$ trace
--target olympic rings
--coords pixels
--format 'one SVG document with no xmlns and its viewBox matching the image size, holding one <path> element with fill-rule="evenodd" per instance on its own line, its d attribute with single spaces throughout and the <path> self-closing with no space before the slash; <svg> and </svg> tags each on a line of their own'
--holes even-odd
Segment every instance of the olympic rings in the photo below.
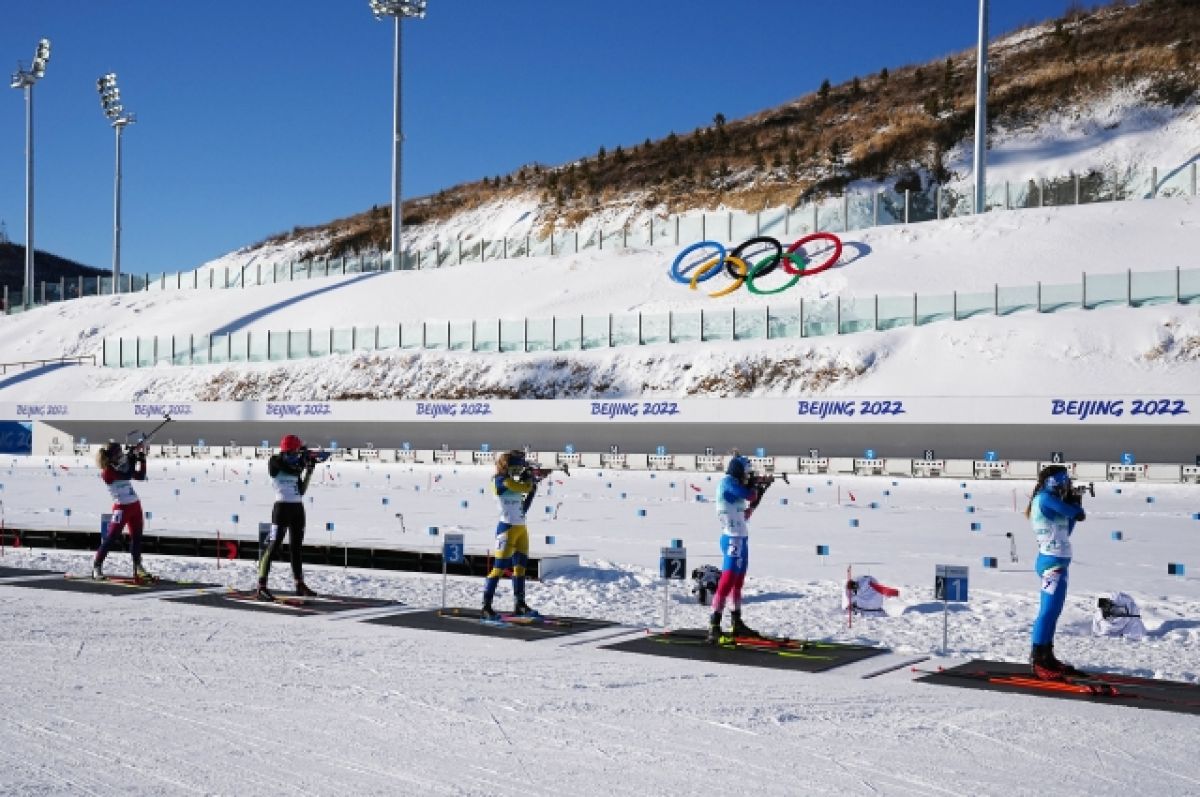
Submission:
<svg viewBox="0 0 1200 797">
<path fill-rule="evenodd" d="M 843 249 L 842 241 L 831 232 L 815 232 L 798 239 L 785 249 L 778 240 L 770 236 L 758 236 L 748 239 L 730 251 L 717 241 L 702 241 L 689 245 L 677 255 L 668 272 L 668 276 L 675 282 L 697 289 L 698 283 L 711 279 L 724 271 L 734 280 L 729 285 L 707 295 L 713 298 L 723 297 L 739 289 L 744 284 L 749 292 L 758 295 L 771 295 L 781 293 L 795 286 L 801 278 L 814 275 L 833 267 L 840 259 Z M 815 241 L 826 241 L 833 245 L 833 252 L 817 265 L 811 267 L 803 247 Z M 793 277 L 780 287 L 772 289 L 761 289 L 754 284 L 756 280 L 769 274 L 779 266 Z M 762 244 L 767 250 L 773 247 L 775 251 L 751 265 L 747 263 L 747 250 Z M 702 249 L 713 249 L 716 254 L 708 259 L 696 258 L 684 265 L 685 256 Z"/>
<path fill-rule="evenodd" d="M 705 247 L 714 247 L 719 253 L 717 260 L 722 262 L 725 258 L 727 249 L 719 243 L 714 241 L 700 241 L 687 247 L 678 254 L 669 271 L 669 276 L 675 281 L 682 284 L 688 284 L 689 280 L 685 278 L 684 273 L 696 267 L 697 263 L 692 263 L 681 272 L 679 266 L 684 257 L 692 252 Z M 716 276 L 715 271 L 702 278 L 706 280 Z"/>
</svg>

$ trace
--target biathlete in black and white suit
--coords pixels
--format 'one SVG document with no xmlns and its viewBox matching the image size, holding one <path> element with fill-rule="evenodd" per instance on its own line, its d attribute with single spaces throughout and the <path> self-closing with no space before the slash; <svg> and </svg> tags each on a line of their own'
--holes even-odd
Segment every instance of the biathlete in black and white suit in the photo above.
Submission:
<svg viewBox="0 0 1200 797">
<path fill-rule="evenodd" d="M 316 465 L 316 458 L 310 456 L 299 436 L 290 434 L 283 437 L 280 443 L 280 453 L 272 456 L 268 462 L 268 471 L 277 497 L 272 512 L 272 522 L 259 563 L 257 595 L 260 599 L 273 600 L 275 596 L 268 590 L 268 578 L 272 561 L 278 553 L 285 535 L 289 535 L 290 558 L 296 594 L 302 596 L 316 595 L 304 584 L 302 566 L 302 550 L 306 520 L 303 499 Z"/>
</svg>

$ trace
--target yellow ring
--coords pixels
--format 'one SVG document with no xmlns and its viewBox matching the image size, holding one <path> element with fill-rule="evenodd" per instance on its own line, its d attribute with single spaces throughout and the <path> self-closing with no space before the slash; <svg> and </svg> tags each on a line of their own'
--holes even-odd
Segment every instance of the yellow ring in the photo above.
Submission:
<svg viewBox="0 0 1200 797">
<path fill-rule="evenodd" d="M 747 264 L 741 258 L 734 256 L 727 256 L 724 261 L 732 264 L 736 267 L 740 267 L 741 275 L 728 286 L 722 289 L 708 294 L 710 298 L 718 298 L 729 294 L 735 291 L 741 287 L 745 281 L 748 270 Z"/>
<path fill-rule="evenodd" d="M 699 266 L 690 281 L 689 286 L 692 290 L 696 290 L 699 279 L 710 271 L 715 267 L 720 267 L 724 261 L 722 257 L 716 257 L 706 262 Z"/>
</svg>

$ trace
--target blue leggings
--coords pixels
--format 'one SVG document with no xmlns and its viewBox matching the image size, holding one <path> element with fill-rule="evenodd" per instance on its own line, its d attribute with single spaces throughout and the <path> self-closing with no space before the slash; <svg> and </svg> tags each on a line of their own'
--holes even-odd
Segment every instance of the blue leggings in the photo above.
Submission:
<svg viewBox="0 0 1200 797">
<path fill-rule="evenodd" d="M 1057 623 L 1065 602 L 1068 584 L 1068 568 L 1071 559 L 1039 554 L 1035 564 L 1035 570 L 1041 578 L 1040 601 L 1039 612 L 1032 629 L 1031 640 L 1033 645 L 1052 645 Z"/>
</svg>

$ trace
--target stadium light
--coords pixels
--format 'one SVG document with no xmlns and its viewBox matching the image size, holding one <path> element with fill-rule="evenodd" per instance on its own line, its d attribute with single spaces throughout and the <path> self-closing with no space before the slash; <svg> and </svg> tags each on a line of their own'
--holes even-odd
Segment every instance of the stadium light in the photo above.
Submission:
<svg viewBox="0 0 1200 797">
<path fill-rule="evenodd" d="M 114 232 L 112 278 L 112 294 L 119 293 L 120 277 L 121 210 L 121 186 L 122 176 L 121 165 L 122 143 L 122 131 L 128 125 L 136 122 L 136 115 L 126 112 L 121 102 L 116 73 L 107 73 L 97 80 L 97 89 L 100 96 L 102 109 L 115 131 L 116 147 L 114 189 Z"/>
<path fill-rule="evenodd" d="M 988 0 L 980 0 L 978 30 L 977 76 L 974 153 L 975 191 L 975 213 L 980 214 L 986 212 L 986 181 L 985 177 L 986 165 L 988 62 Z"/>
<path fill-rule="evenodd" d="M 43 38 L 38 43 L 31 68 L 25 71 L 18 62 L 18 70 L 12 75 L 11 88 L 24 89 L 26 109 L 26 219 L 25 242 L 25 286 L 23 303 L 26 308 L 32 306 L 34 298 L 33 282 L 34 278 L 34 202 L 33 179 L 33 85 L 43 77 L 50 55 L 50 40 Z"/>
<path fill-rule="evenodd" d="M 392 270 L 398 270 L 401 266 L 400 244 L 401 238 L 401 170 L 402 148 L 401 105 L 401 38 L 402 20 L 407 17 L 419 19 L 425 18 L 426 0 L 369 0 L 370 9 L 378 21 L 390 16 L 394 21 L 394 106 L 391 214 L 391 248 Z"/>
</svg>

